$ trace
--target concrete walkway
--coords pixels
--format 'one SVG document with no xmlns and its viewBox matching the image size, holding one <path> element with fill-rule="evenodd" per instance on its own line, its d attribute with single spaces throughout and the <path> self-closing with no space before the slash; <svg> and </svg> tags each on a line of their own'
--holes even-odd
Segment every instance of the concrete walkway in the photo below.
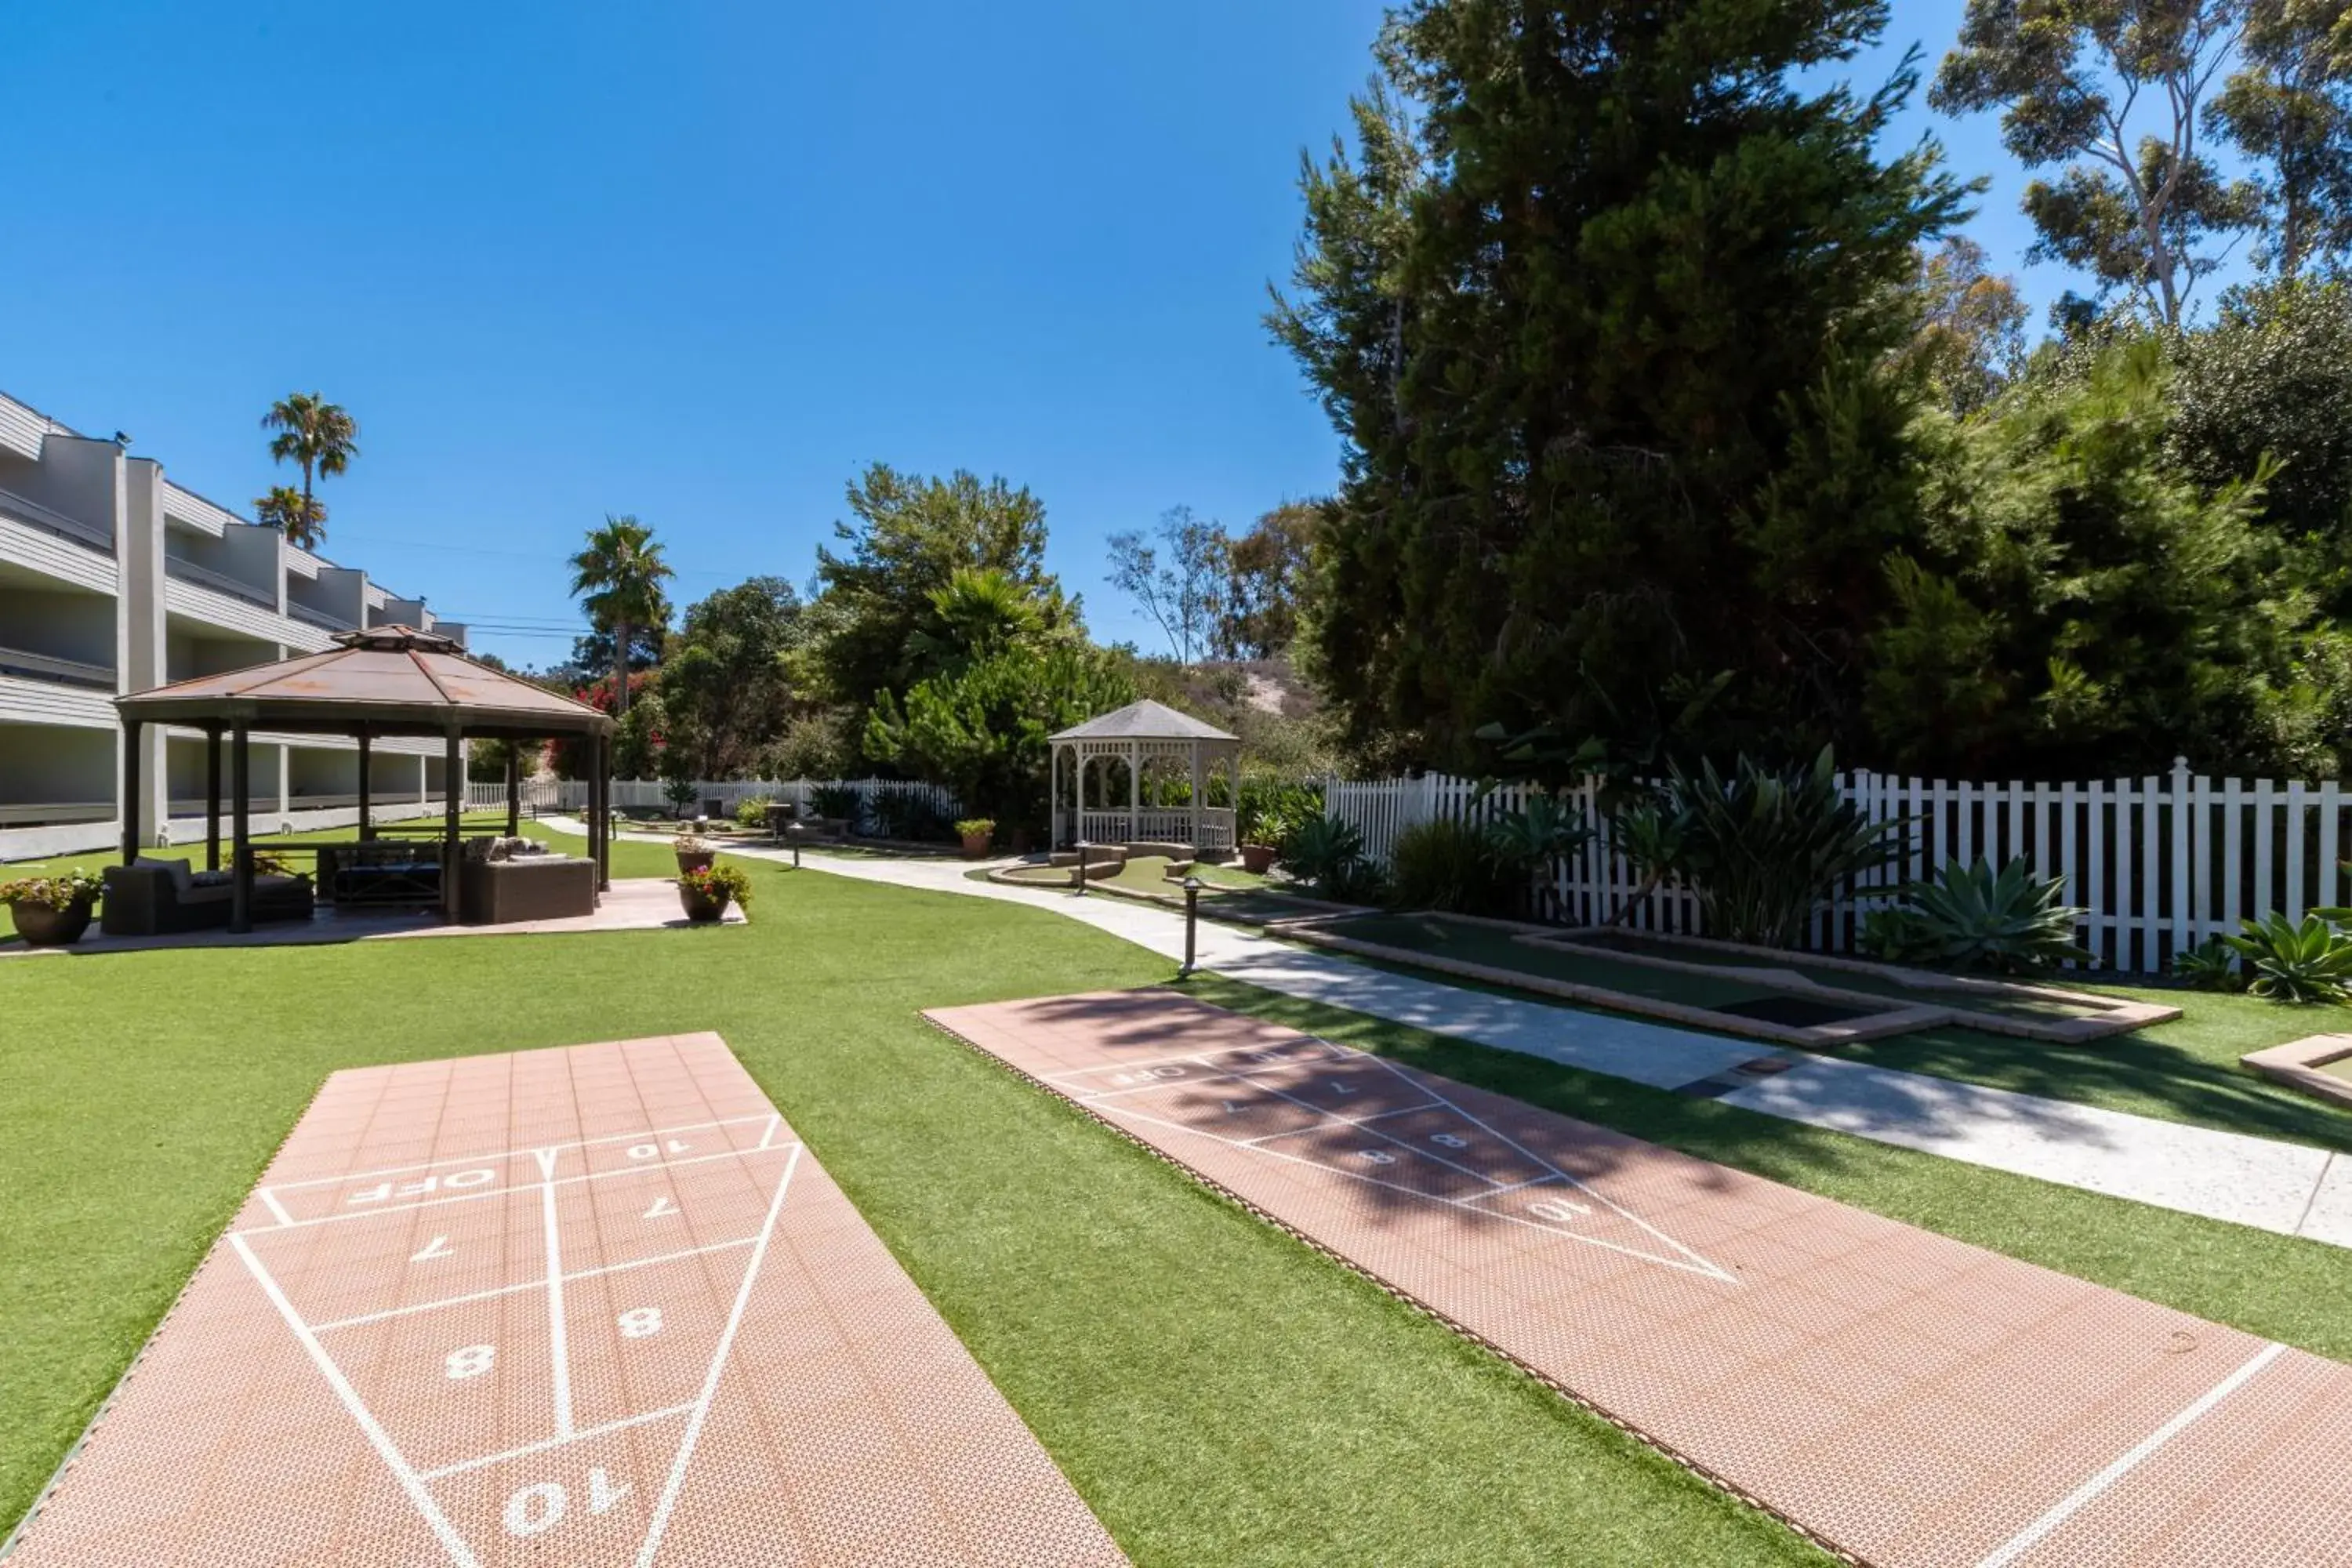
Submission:
<svg viewBox="0 0 2352 1568">
<path fill-rule="evenodd" d="M 1798 1066 L 1713 1098 L 1764 1114 L 2165 1208 L 2352 1248 L 2352 1156 L 1846 1060 L 1799 1055 Z M 1435 1033 L 1671 1090 L 1701 1082 L 1769 1052 L 1760 1045 L 1634 1019 L 1480 992 L 1373 969 L 1334 953 L 1308 951 L 1204 921 L 1198 925 L 1198 965 L 1233 980 Z M 1175 911 L 1117 897 L 1018 888 L 969 879 L 970 861 L 856 858 L 803 851 L 804 867 L 853 879 L 1037 907 L 1083 922 L 1175 961 L 1183 955 L 1183 920 Z M 729 853 L 789 861 L 789 851 L 729 848 Z M 545 818 L 557 831 L 583 832 L 576 821 Z"/>
</svg>

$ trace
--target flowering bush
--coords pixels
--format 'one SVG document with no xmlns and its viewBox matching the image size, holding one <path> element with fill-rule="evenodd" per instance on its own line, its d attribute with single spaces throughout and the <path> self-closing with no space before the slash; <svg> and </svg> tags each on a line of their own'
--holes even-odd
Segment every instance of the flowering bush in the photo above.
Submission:
<svg viewBox="0 0 2352 1568">
<path fill-rule="evenodd" d="M 673 849 L 683 853 L 697 854 L 714 851 L 716 847 L 713 842 L 697 834 L 686 833 L 673 838 Z"/>
<path fill-rule="evenodd" d="M 78 901 L 97 897 L 103 888 L 100 877 L 83 870 L 71 870 L 53 876 L 24 879 L 0 883 L 0 904 L 11 906 L 28 904 L 61 910 L 68 909 Z"/>
</svg>

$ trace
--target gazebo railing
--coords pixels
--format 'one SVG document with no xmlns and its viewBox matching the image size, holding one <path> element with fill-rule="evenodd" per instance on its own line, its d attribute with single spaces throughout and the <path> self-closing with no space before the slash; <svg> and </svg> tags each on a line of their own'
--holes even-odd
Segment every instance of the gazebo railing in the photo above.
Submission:
<svg viewBox="0 0 2352 1568">
<path fill-rule="evenodd" d="M 1230 808 L 1204 808 L 1201 813 L 1199 841 L 1194 838 L 1193 814 L 1190 808 L 1143 808 L 1131 814 L 1126 809 L 1088 808 L 1079 812 L 1079 836 L 1092 842 L 1109 843 L 1141 842 L 1188 843 L 1201 850 L 1222 850 L 1234 847 L 1235 828 L 1234 815 Z"/>
</svg>

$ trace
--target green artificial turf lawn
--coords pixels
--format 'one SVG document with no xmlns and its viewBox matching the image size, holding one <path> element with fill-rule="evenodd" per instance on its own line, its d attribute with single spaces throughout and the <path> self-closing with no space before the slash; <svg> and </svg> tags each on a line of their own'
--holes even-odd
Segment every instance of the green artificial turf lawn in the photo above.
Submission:
<svg viewBox="0 0 2352 1568">
<path fill-rule="evenodd" d="M 1167 963 L 1045 910 L 904 890 L 754 861 L 751 927 L 569 936 L 517 936 L 1 960 L 0 1283 L 12 1311 L 0 1373 L 0 1524 L 22 1512 L 327 1075 L 339 1067 L 703 1029 L 719 1031 L 927 1292 L 1139 1564 L 1762 1563 L 1826 1561 L 1794 1536 L 923 1024 L 919 1007 L 1166 980 Z M 673 868 L 667 847 L 620 843 L 615 875 L 663 875 Z"/>
</svg>

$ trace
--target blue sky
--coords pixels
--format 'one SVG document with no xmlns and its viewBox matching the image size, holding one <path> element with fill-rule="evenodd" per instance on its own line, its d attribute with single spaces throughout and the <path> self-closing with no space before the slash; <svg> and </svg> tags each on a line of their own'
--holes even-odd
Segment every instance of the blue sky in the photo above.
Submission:
<svg viewBox="0 0 2352 1568">
<path fill-rule="evenodd" d="M 1049 508 L 1052 565 L 1081 594 L 1098 636 L 1152 639 L 1102 578 L 1103 537 L 1182 502 L 1232 525 L 1333 482 L 1336 438 L 1259 317 L 1297 233 L 1297 159 L 1340 127 L 1381 13 L 1373 0 L 1193 0 L 1167 6 L 917 0 L 866 6 L 606 4 L 205 6 L 87 0 L 11 11 L 0 32 L 0 123 L 15 153 L 0 280 L 0 387 L 85 430 L 123 429 L 184 485 L 239 509 L 275 481 L 257 420 L 287 390 L 321 389 L 361 419 L 362 458 L 324 492 L 333 510 L 328 551 L 453 617 L 553 629 L 574 622 L 561 560 L 605 512 L 635 511 L 666 540 L 682 602 L 758 572 L 806 582 L 850 477 L 874 458 L 928 472 L 966 467 L 1031 485 Z M 1934 129 L 1962 172 L 1997 176 L 1974 232 L 2011 268 L 2029 238 L 1989 119 L 1955 126 L 1916 107 L 1898 138 Z M 1939 58 L 1956 29 L 1961 0 L 1902 0 L 1886 47 L 1857 69 L 1873 81 L 1914 41 Z M 531 664 L 561 658 L 569 636 L 482 633 L 476 645 Z M 2038 310 L 2066 280 L 2045 267 L 2021 278 Z"/>
</svg>

